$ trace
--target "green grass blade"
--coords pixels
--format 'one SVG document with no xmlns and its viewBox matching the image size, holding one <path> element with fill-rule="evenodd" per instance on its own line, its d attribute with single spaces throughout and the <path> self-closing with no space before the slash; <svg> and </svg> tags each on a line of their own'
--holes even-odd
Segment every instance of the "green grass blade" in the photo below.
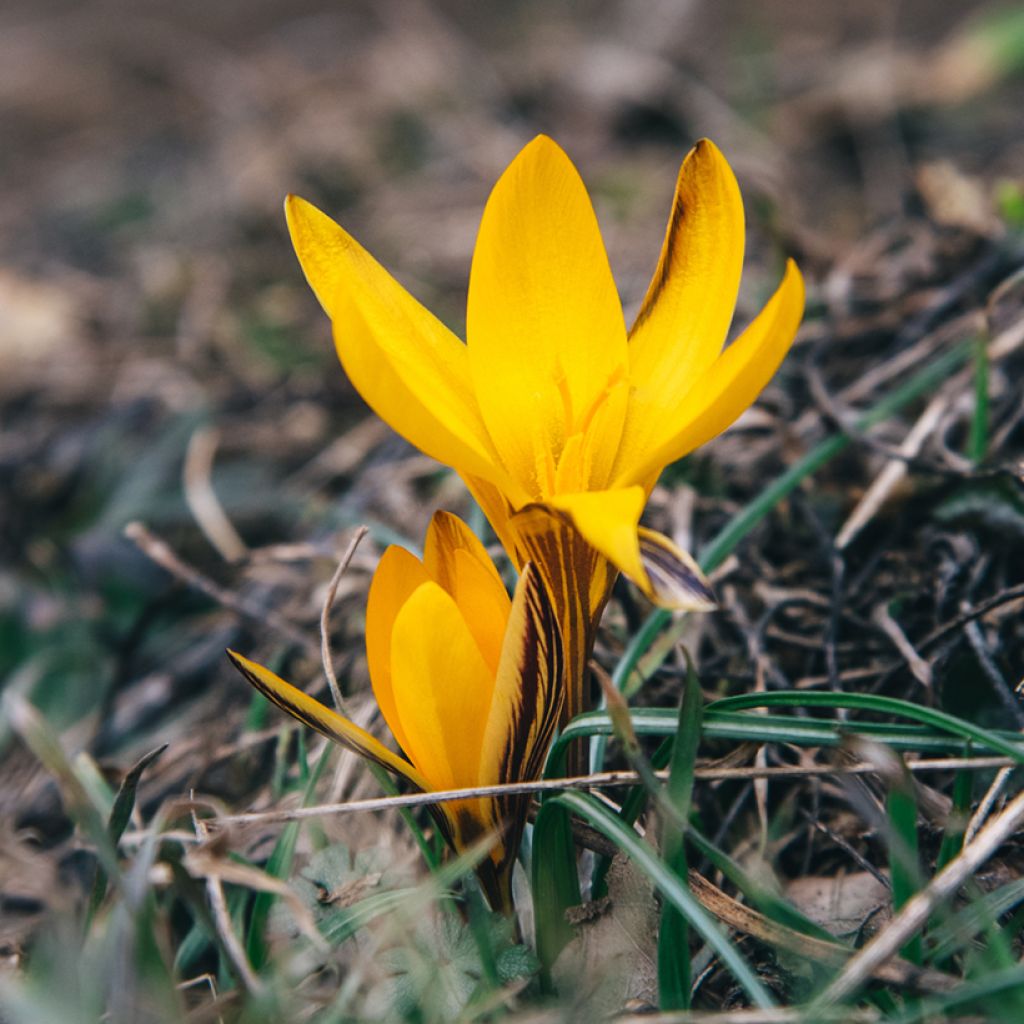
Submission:
<svg viewBox="0 0 1024 1024">
<path fill-rule="evenodd" d="M 120 878 L 120 868 L 115 844 L 111 840 L 104 814 L 94 802 L 88 788 L 67 756 L 58 735 L 50 724 L 36 708 L 24 698 L 12 692 L 5 692 L 0 700 L 0 707 L 6 720 L 36 758 L 57 782 L 67 813 L 93 845 L 100 865 L 109 878 Z"/>
<path fill-rule="evenodd" d="M 247 932 L 246 949 L 249 960 L 254 970 L 259 971 L 266 963 L 267 947 L 264 935 L 265 925 L 271 909 L 277 897 L 274 893 L 260 892 L 255 895 Z M 290 874 L 302 823 L 297 820 L 286 825 L 277 841 L 266 866 L 266 873 L 275 878 L 285 879 Z M 309 806 L 314 799 L 316 786 L 328 762 L 334 747 L 328 743 L 314 769 L 308 775 L 304 788 L 302 806 Z"/>
<path fill-rule="evenodd" d="M 889 864 L 892 892 L 893 909 L 898 912 L 918 891 L 922 885 L 917 826 L 918 809 L 913 780 L 904 767 L 899 777 L 891 779 L 887 799 Z M 920 934 L 916 934 L 901 950 L 901 955 L 912 963 L 920 965 L 922 961 L 922 944 Z"/>
<path fill-rule="evenodd" d="M 981 729 L 940 712 L 933 712 L 927 724 L 840 721 L 832 719 L 765 714 L 756 715 L 721 708 L 724 701 L 741 698 L 727 698 L 707 706 L 704 711 L 702 735 L 705 740 L 718 740 L 787 743 L 800 746 L 839 746 L 846 735 L 855 734 L 876 739 L 897 750 L 958 756 L 1004 753 L 1018 761 L 1024 758 L 1024 744 L 1019 733 Z M 609 716 L 603 710 L 580 714 L 569 723 L 551 749 L 545 769 L 545 778 L 557 778 L 565 775 L 565 750 L 571 739 L 587 736 L 609 736 L 613 731 Z M 675 710 L 663 708 L 640 708 L 632 711 L 632 725 L 638 735 L 667 737 L 675 733 L 677 719 Z M 838 694 L 811 694 L 800 690 L 800 695 L 780 700 L 783 705 L 800 706 L 805 697 L 811 698 L 806 704 L 841 706 L 846 697 Z M 929 710 L 898 700 L 885 712 L 905 717 L 919 717 Z M 863 696 L 875 701 L 888 701 L 892 698 L 872 698 L 868 695 L 847 695 L 852 699 Z"/>
<path fill-rule="evenodd" d="M 977 743 L 1024 764 L 1024 751 L 1019 744 L 1002 738 L 999 734 L 974 725 L 948 713 L 914 704 L 908 701 L 869 694 L 802 691 L 776 691 L 769 693 L 747 694 L 724 698 L 709 707 L 721 710 L 732 710 L 765 707 L 824 707 L 860 710 L 903 717 Z"/>
<path fill-rule="evenodd" d="M 927 942 L 927 953 L 930 961 L 943 961 L 953 956 L 966 946 L 980 932 L 984 930 L 987 921 L 994 921 L 1024 903 L 1024 879 L 1017 879 L 971 901 L 955 912 L 949 915 L 945 921 L 932 929 Z"/>
<path fill-rule="evenodd" d="M 133 812 L 138 785 L 145 770 L 160 757 L 167 748 L 168 744 L 164 744 L 142 757 L 127 773 L 119 786 L 107 824 L 108 835 L 115 848 L 124 832 Z M 84 931 L 88 932 L 95 914 L 103 900 L 107 890 L 107 874 L 98 862 L 84 922 Z"/>
<path fill-rule="evenodd" d="M 765 916 L 791 929 L 829 942 L 841 944 L 841 940 L 806 916 L 794 906 L 761 884 L 726 853 L 717 847 L 697 829 L 691 825 L 687 832 L 687 841 L 705 857 Z"/>
<path fill-rule="evenodd" d="M 959 854 L 963 846 L 963 840 L 967 823 L 971 812 L 975 773 L 968 771 L 959 771 L 956 776 L 953 787 L 952 804 L 936 863 L 936 874 L 940 871 Z"/>
<path fill-rule="evenodd" d="M 1006 1016 L 1001 1005 L 991 1005 L 986 1002 L 1005 995 L 1019 995 L 1024 988 L 1024 967 L 1015 965 L 1002 971 L 991 972 L 982 978 L 964 983 L 948 995 L 932 999 L 924 1000 L 900 1014 L 890 1018 L 885 1024 L 917 1024 L 922 1021 L 940 1021 L 948 1018 L 944 1015 L 959 1007 L 968 1006 L 977 1011 L 987 1013 L 979 1019 L 1008 1022 L 1019 1018 Z"/>
<path fill-rule="evenodd" d="M 572 791 L 561 794 L 550 801 L 578 815 L 613 842 L 657 887 L 665 899 L 674 906 L 717 955 L 756 1006 L 767 1009 L 775 1006 L 776 1002 L 724 931 L 693 896 L 689 889 L 637 834 L 603 805 L 587 794 Z"/>
<path fill-rule="evenodd" d="M 441 867 L 444 846 L 442 839 L 440 845 L 433 844 L 420 825 L 411 809 L 406 807 L 400 807 L 397 812 L 410 830 L 430 871 L 436 873 Z M 399 795 L 399 789 L 393 777 L 380 765 L 368 762 L 366 766 L 387 796 Z"/>
<path fill-rule="evenodd" d="M 686 917 L 671 904 L 666 902 L 662 908 L 658 937 L 657 954 L 658 989 L 659 1008 L 663 1011 L 690 1009 L 690 994 L 692 983 L 692 969 L 689 945 L 689 927 Z M 685 854 L 682 849 L 671 861 L 665 861 L 676 878 L 685 879 Z"/>
<path fill-rule="evenodd" d="M 468 905 L 468 925 L 480 959 L 482 978 L 486 990 L 491 991 L 500 988 L 501 983 L 499 975 L 491 925 L 491 911 L 486 902 L 482 891 L 479 885 L 470 884 L 468 880 L 463 889 L 465 901 Z"/>
<path fill-rule="evenodd" d="M 1019 955 L 1013 950 L 1019 943 L 1019 930 L 1008 931 L 999 925 L 997 919 L 990 914 L 981 916 L 981 927 L 977 944 L 969 948 L 965 961 L 965 974 L 977 978 L 994 971 L 998 971 L 1017 963 Z M 981 901 L 983 893 L 977 879 L 969 879 L 964 888 L 965 897 L 970 902 Z M 1019 929 L 1020 911 L 1009 922 L 1009 928 Z M 1012 1015 L 1014 1020 L 1021 1020 L 1020 1013 Z"/>
<path fill-rule="evenodd" d="M 692 663 L 687 655 L 687 675 L 679 714 L 678 729 L 673 741 L 666 790 L 667 797 L 676 810 L 680 819 L 687 821 L 690 813 L 696 756 L 701 734 L 702 700 L 700 684 Z M 663 851 L 670 856 L 683 845 L 683 831 L 672 823 L 666 822 L 663 831 Z"/>
<path fill-rule="evenodd" d="M 648 804 L 648 794 L 643 786 L 634 786 L 627 792 L 617 816 L 627 825 L 633 825 Z M 597 900 L 607 895 L 607 873 L 611 865 L 611 858 L 600 857 L 595 867 L 591 885 L 591 900 Z M 670 736 L 663 740 L 649 760 L 653 770 L 659 770 L 666 767 L 671 757 L 674 737 Z"/>
<path fill-rule="evenodd" d="M 988 349 L 985 336 L 981 335 L 975 340 L 973 347 L 974 391 L 974 409 L 971 417 L 968 444 L 968 457 L 976 464 L 983 463 L 987 454 L 989 426 L 989 366 Z"/>
<path fill-rule="evenodd" d="M 558 955 L 573 936 L 573 930 L 565 915 L 567 909 L 580 903 L 581 899 L 575 852 L 568 811 L 550 798 L 541 803 L 534 823 L 531 864 L 531 882 L 535 922 L 535 941 L 538 958 L 542 964 L 541 977 L 543 986 L 550 988 L 550 971 Z"/>
<path fill-rule="evenodd" d="M 678 729 L 673 741 L 665 795 L 676 811 L 679 821 L 666 817 L 662 821 L 661 838 L 662 855 L 665 862 L 681 883 L 686 884 L 688 869 L 682 822 L 688 821 L 691 803 L 695 760 L 700 738 L 701 698 L 700 685 L 691 661 L 687 656 L 688 669 L 679 716 Z M 658 941 L 658 975 L 659 1005 L 661 1010 L 689 1009 L 692 975 L 689 947 L 689 927 L 686 917 L 673 905 L 665 903 L 662 910 Z"/>
</svg>

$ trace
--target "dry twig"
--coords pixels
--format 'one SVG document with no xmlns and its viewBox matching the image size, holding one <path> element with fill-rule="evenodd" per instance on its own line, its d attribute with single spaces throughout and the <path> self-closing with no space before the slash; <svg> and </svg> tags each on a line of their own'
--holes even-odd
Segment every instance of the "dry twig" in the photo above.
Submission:
<svg viewBox="0 0 1024 1024">
<path fill-rule="evenodd" d="M 900 653 L 918 682 L 927 689 L 931 689 L 933 683 L 931 666 L 914 648 L 902 628 L 890 614 L 884 602 L 876 607 L 872 616 L 873 622 L 883 631 Z"/>
<path fill-rule="evenodd" d="M 324 672 L 328 682 L 336 709 L 340 713 L 345 714 L 344 702 L 333 666 L 333 659 L 330 643 L 330 618 L 333 605 L 341 579 L 348 568 L 358 546 L 368 532 L 367 526 L 359 526 L 356 530 L 341 558 L 329 583 L 323 604 L 320 618 L 321 656 Z"/>
</svg>

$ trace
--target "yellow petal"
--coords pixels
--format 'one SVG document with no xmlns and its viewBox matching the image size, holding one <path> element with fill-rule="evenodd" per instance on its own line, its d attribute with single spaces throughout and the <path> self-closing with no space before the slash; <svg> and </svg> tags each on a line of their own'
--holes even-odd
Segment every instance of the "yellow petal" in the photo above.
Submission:
<svg viewBox="0 0 1024 1024">
<path fill-rule="evenodd" d="M 638 536 L 638 524 L 647 497 L 640 485 L 610 491 L 596 491 L 556 496 L 545 503 L 567 515 L 575 528 L 587 543 L 643 588 L 647 577 L 641 560 Z"/>
<path fill-rule="evenodd" d="M 438 461 L 490 477 L 500 474 L 472 389 L 466 347 L 336 223 L 307 202 L 291 195 L 285 205 L 292 241 L 307 279 L 331 319 L 338 356 L 356 389 L 375 412 L 408 441 Z"/>
<path fill-rule="evenodd" d="M 521 551 L 518 543 L 515 529 L 511 526 L 512 509 L 507 499 L 493 483 L 482 478 L 463 473 L 462 478 L 467 488 L 482 510 L 508 556 L 512 561 L 517 570 L 521 570 L 526 560 Z"/>
<path fill-rule="evenodd" d="M 589 425 L 606 402 L 613 407 L 596 425 L 608 439 L 595 446 L 594 478 L 609 474 L 625 411 L 626 390 L 619 386 L 626 374 L 626 337 L 621 308 L 593 209 L 580 177 L 564 152 L 551 140 L 541 135 L 524 148 L 497 182 L 484 212 L 472 263 L 468 297 L 467 332 L 471 372 L 484 421 L 506 468 L 536 497 L 540 496 L 548 471 L 553 475 L 558 454 L 568 437 Z"/>
<path fill-rule="evenodd" d="M 684 418 L 677 418 L 674 432 L 662 445 L 647 452 L 622 479 L 622 483 L 653 473 L 715 437 L 733 423 L 754 401 L 775 373 L 790 347 L 798 329 L 804 308 L 804 287 L 802 277 L 795 263 L 789 259 L 782 282 L 764 308 L 740 336 L 725 350 L 695 387 Z"/>
<path fill-rule="evenodd" d="M 481 744 L 495 682 L 454 600 L 438 585 L 430 581 L 420 586 L 404 604 L 394 623 L 391 641 L 391 676 L 395 702 L 407 743 L 405 752 L 435 790 L 471 786 L 477 784 Z"/>
<path fill-rule="evenodd" d="M 229 649 L 228 656 L 234 665 L 249 683 L 271 701 L 300 721 L 329 738 L 405 778 L 422 791 L 430 789 L 427 780 L 412 765 L 388 749 L 369 733 L 260 665 Z"/>
<path fill-rule="evenodd" d="M 466 622 L 478 645 L 492 675 L 497 671 L 510 608 L 510 601 L 505 585 L 480 541 L 459 517 L 440 510 L 434 514 L 426 536 L 424 555 L 424 565 L 429 576 L 445 590 L 465 613 Z"/>
<path fill-rule="evenodd" d="M 629 359 L 632 385 L 676 391 L 687 385 L 720 354 L 736 304 L 744 258 L 745 230 L 742 198 L 735 176 L 719 149 L 709 140 L 703 139 L 689 152 L 681 167 L 659 261 L 630 334 Z"/>
<path fill-rule="evenodd" d="M 547 750 L 559 718 L 564 697 L 564 664 L 563 647 L 555 612 L 540 575 L 530 562 L 521 576 L 516 589 L 482 744 L 479 776 L 481 785 L 530 780 L 539 776 Z"/>
<path fill-rule="evenodd" d="M 401 547 L 391 545 L 383 554 L 371 582 L 366 609 L 366 646 L 368 666 L 375 697 L 385 720 L 402 749 L 408 753 L 410 748 L 396 705 L 392 682 L 391 655 L 391 641 L 394 624 L 400 610 L 416 589 L 430 580 L 427 571 L 417 558 Z"/>
<path fill-rule="evenodd" d="M 479 772 L 480 785 L 536 779 L 539 775 L 561 713 L 565 693 L 564 650 L 553 605 L 536 567 L 531 563 L 525 567 L 516 589 L 482 744 Z M 529 801 L 525 797 L 503 795 L 477 807 L 476 818 L 484 824 L 489 816 L 501 829 L 501 844 L 491 853 L 495 874 L 481 873 L 481 879 L 495 908 L 507 904 L 510 871 L 521 837 Z"/>
<path fill-rule="evenodd" d="M 587 708 L 590 676 L 588 661 L 591 655 L 596 628 L 618 570 L 583 537 L 568 513 L 543 503 L 524 506 L 508 519 L 508 529 L 512 534 L 521 564 L 533 563 L 551 599 L 560 626 L 565 660 L 565 695 L 561 725 Z M 570 751 L 571 771 L 582 772 L 586 769 L 580 756 L 584 750 L 581 744 L 574 744 Z"/>
<path fill-rule="evenodd" d="M 631 394 L 615 476 L 620 479 L 632 458 L 641 458 L 651 445 L 661 444 L 679 421 L 682 401 L 720 354 L 735 310 L 743 262 L 745 234 L 743 204 L 738 184 L 725 158 L 713 143 L 706 139 L 699 142 L 683 161 L 659 262 L 640 311 L 630 333 L 629 356 Z"/>
<path fill-rule="evenodd" d="M 634 582 L 650 600 L 661 606 L 677 610 L 708 610 L 716 605 L 709 585 L 693 558 L 660 534 L 638 526 L 647 494 L 641 486 L 622 489 L 554 497 L 548 504 L 567 515 L 575 528 L 586 541 Z"/>
</svg>

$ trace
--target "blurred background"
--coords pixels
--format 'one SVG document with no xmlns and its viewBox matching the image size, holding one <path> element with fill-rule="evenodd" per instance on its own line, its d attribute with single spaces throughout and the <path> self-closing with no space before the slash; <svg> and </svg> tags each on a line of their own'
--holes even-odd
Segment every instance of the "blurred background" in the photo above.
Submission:
<svg viewBox="0 0 1024 1024">
<path fill-rule="evenodd" d="M 793 361 L 746 423 L 752 433 L 711 445 L 707 513 L 692 529 L 705 537 L 737 501 L 824 430 L 822 418 L 799 419 L 809 406 L 800 353 L 815 350 L 832 385 L 845 388 L 899 336 L 899 331 L 1007 231 L 1024 224 L 1024 10 L 998 2 L 713 0 L 511 0 L 487 5 L 465 0 L 181 0 L 175 4 L 4 0 L 0 15 L 0 669 L 4 689 L 28 697 L 64 735 L 67 745 L 121 770 L 159 738 L 175 751 L 150 797 L 195 786 L 241 799 L 269 767 L 232 747 L 250 698 L 222 658 L 228 643 L 267 655 L 266 614 L 278 615 L 309 642 L 307 679 L 315 675 L 316 616 L 345 530 L 364 521 L 374 528 L 340 593 L 336 649 L 346 681 L 361 686 L 361 595 L 381 544 L 397 536 L 418 542 L 432 507 L 469 511 L 460 486 L 374 421 L 348 384 L 334 357 L 329 330 L 292 256 L 281 207 L 285 193 L 299 192 L 344 224 L 413 292 L 460 333 L 472 242 L 487 193 L 511 157 L 537 132 L 549 133 L 569 152 L 591 190 L 628 315 L 638 304 L 656 260 L 679 162 L 698 137 L 713 138 L 741 180 L 751 232 L 737 324 L 744 323 L 776 284 L 785 255 L 796 256 L 810 281 L 810 311 Z M 50 785 L 0 725 L 6 777 L 0 819 L 54 845 L 69 832 Z M 138 519 L 242 606 L 229 610 L 155 566 L 122 531 Z M 19 895 L 33 909 L 31 874 L 21 873 Z"/>
</svg>

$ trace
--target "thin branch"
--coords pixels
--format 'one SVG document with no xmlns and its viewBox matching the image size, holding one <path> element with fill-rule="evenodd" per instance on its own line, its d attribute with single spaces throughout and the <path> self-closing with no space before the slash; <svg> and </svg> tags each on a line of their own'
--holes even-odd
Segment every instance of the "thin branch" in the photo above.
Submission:
<svg viewBox="0 0 1024 1024">
<path fill-rule="evenodd" d="M 326 815 L 382 811 L 394 808 L 428 805 L 472 798 L 535 793 L 580 788 L 597 788 L 640 784 L 639 776 L 634 771 L 613 771 L 575 777 L 401 795 L 340 803 L 223 816 L 207 820 L 209 825 L 230 826 L 301 820 Z M 845 766 L 832 765 L 695 768 L 694 778 L 706 780 L 769 778 L 797 778 L 822 775 L 857 775 L 877 772 L 877 766 L 867 763 Z M 997 757 L 923 759 L 907 762 L 908 769 L 917 772 L 998 768 L 1012 764 L 1007 758 Z M 658 779 L 667 779 L 667 772 L 656 772 Z"/>
<path fill-rule="evenodd" d="M 931 666 L 916 650 L 899 624 L 890 614 L 884 601 L 875 607 L 871 620 L 888 638 L 897 649 L 919 683 L 927 689 L 931 689 L 933 682 Z"/>
<path fill-rule="evenodd" d="M 330 643 L 330 616 L 339 585 L 352 559 L 359 544 L 368 532 L 367 526 L 359 526 L 355 532 L 340 560 L 330 581 L 324 600 L 320 618 L 321 652 L 322 663 L 336 709 L 341 715 L 346 713 L 343 699 L 338 681 L 333 666 L 333 659 Z"/>
</svg>

